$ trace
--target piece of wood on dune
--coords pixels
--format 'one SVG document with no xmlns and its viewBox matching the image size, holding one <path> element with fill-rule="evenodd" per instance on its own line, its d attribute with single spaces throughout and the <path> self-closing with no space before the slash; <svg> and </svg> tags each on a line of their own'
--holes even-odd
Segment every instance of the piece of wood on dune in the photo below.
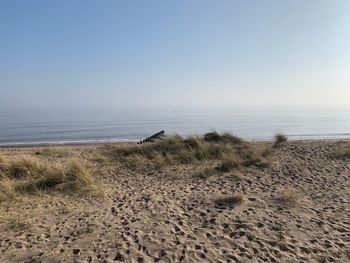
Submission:
<svg viewBox="0 0 350 263">
<path fill-rule="evenodd" d="M 157 139 L 162 139 L 162 138 L 165 134 L 164 130 L 161 131 L 156 133 L 138 142 L 138 144 L 140 144 L 148 142 L 153 142 Z"/>
</svg>

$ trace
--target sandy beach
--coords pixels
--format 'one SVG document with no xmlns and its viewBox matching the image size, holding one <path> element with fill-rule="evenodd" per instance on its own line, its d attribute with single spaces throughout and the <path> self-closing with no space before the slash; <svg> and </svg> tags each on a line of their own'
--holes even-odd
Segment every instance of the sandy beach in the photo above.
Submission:
<svg viewBox="0 0 350 263">
<path fill-rule="evenodd" d="M 266 263 L 350 263 L 350 0 L 223 1 L 19 1 L 0 1 L 0 263 Z"/>
<path fill-rule="evenodd" d="M 37 163 L 64 167 L 75 157 L 87 162 L 86 168 L 99 186 L 99 191 L 81 195 L 77 186 L 68 190 L 46 183 L 45 187 L 31 191 L 23 184 L 37 177 L 34 173 L 18 176 L 13 183 L 21 184 L 23 189 L 10 196 L 3 191 L 0 212 L 0 262 L 192 262 L 350 262 L 350 157 L 346 155 L 350 141 L 334 141 L 316 140 L 312 141 L 287 141 L 273 148 L 273 142 L 260 142 L 248 143 L 250 148 L 260 152 L 264 158 L 250 163 L 247 158 L 232 168 L 224 166 L 220 158 L 204 158 L 188 161 L 158 162 L 155 156 L 140 160 L 145 153 L 138 154 L 124 149 L 137 147 L 133 145 L 101 145 L 0 148 L 0 157 L 8 162 L 21 156 L 32 157 Z M 3 160 L 1 179 L 5 178 L 4 171 L 10 171 Z"/>
</svg>

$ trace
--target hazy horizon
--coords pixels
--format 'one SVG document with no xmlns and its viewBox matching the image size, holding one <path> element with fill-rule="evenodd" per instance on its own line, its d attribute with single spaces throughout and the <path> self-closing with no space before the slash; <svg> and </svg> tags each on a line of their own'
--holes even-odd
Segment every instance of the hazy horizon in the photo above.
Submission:
<svg viewBox="0 0 350 263">
<path fill-rule="evenodd" d="M 58 1 L 4 1 L 0 3 L 0 110 L 37 109 L 144 107 L 226 107 L 237 106 L 313 108 L 329 109 L 349 106 L 350 90 L 350 15 L 350 1 L 317 1 L 155 1 L 140 2 L 134 1 L 121 2 L 117 1 Z"/>
</svg>

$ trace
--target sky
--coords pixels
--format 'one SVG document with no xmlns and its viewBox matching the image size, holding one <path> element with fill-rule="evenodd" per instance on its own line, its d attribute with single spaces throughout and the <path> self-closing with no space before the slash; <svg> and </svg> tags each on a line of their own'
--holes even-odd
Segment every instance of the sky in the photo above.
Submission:
<svg viewBox="0 0 350 263">
<path fill-rule="evenodd" d="M 0 110 L 40 108 L 44 109 L 59 108 L 170 107 L 266 106 L 291 107 L 318 107 L 331 108 L 350 105 L 350 0 L 263 0 L 176 0 L 121 1 L 115 0 L 62 0 L 58 1 L 36 0 L 0 0 Z"/>
</svg>

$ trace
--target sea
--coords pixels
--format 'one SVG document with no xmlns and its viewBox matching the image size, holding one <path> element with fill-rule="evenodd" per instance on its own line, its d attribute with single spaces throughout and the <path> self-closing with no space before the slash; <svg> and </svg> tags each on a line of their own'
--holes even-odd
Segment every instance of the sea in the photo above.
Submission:
<svg viewBox="0 0 350 263">
<path fill-rule="evenodd" d="M 163 108 L 125 108 L 115 109 L 43 110 L 12 110 L 0 111 L 0 146 L 10 146 L 60 144 L 76 144 L 122 142 L 135 142 L 162 130 L 168 135 L 177 134 L 183 136 L 198 135 L 215 130 L 221 132 L 230 132 L 247 140 L 272 140 L 275 134 L 283 133 L 291 140 L 336 139 L 350 139 L 350 110 L 318 110 L 284 109 L 276 108 L 272 109 L 230 108 Z"/>
</svg>

